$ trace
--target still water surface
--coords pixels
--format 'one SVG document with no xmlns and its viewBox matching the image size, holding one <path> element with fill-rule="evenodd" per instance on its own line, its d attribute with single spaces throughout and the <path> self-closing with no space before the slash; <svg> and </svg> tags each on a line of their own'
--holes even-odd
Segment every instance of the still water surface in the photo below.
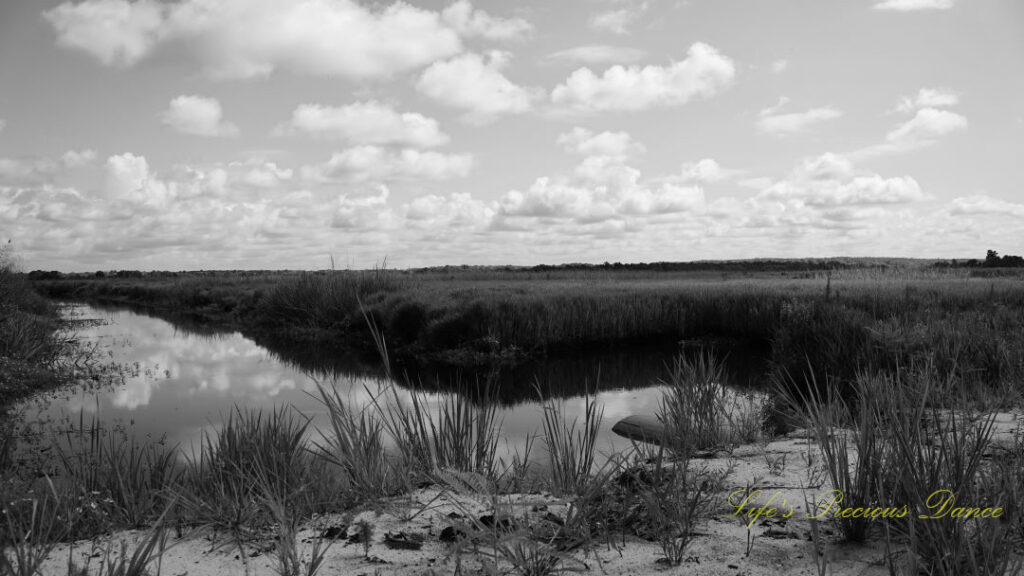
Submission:
<svg viewBox="0 0 1024 576">
<path fill-rule="evenodd" d="M 114 383 L 99 387 L 77 386 L 36 399 L 27 404 L 27 420 L 89 422 L 95 418 L 108 425 L 121 424 L 134 434 L 166 439 L 169 444 L 197 448 L 204 433 L 214 433 L 236 407 L 246 409 L 290 405 L 312 419 L 312 427 L 326 429 L 326 413 L 317 399 L 317 383 L 337 387 L 354 405 L 366 405 L 384 379 L 363 367 L 347 370 L 337 362 L 298 366 L 236 332 L 199 331 L 130 310 L 75 305 L 68 310 L 75 318 L 99 320 L 78 330 L 80 339 L 97 343 L 105 358 L 123 367 Z M 499 451 L 506 455 L 522 450 L 527 438 L 541 430 L 542 407 L 534 398 L 533 388 L 535 381 L 552 396 L 563 398 L 563 410 L 568 420 L 582 416 L 586 405 L 581 392 L 598 384 L 597 400 L 604 410 L 598 449 L 604 455 L 628 448 L 630 442 L 611 433 L 613 424 L 629 414 L 650 414 L 656 412 L 663 389 L 655 384 L 664 377 L 675 352 L 675 344 L 669 347 L 605 351 L 543 360 L 491 374 L 501 387 L 499 417 L 502 423 Z M 760 372 L 764 365 L 748 355 L 730 354 L 729 377 L 748 385 Z M 413 377 L 436 382 L 452 379 L 454 375 L 422 372 Z M 537 460 L 546 458 L 542 442 L 536 442 L 530 458 Z M 480 374 L 463 375 L 463 380 L 479 378 Z"/>
</svg>

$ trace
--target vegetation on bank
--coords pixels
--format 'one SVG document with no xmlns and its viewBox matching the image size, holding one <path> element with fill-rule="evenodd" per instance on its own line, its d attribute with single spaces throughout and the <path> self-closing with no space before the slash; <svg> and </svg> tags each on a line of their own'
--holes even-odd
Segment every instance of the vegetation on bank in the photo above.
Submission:
<svg viewBox="0 0 1024 576">
<path fill-rule="evenodd" d="M 391 403 L 349 404 L 328 387 L 319 391 L 331 422 L 329 430 L 311 431 L 307 417 L 285 406 L 265 411 L 238 411 L 192 455 L 153 441 L 130 439 L 93 421 L 54 439 L 60 463 L 50 478 L 40 478 L 31 471 L 0 467 L 0 549 L 0 573 L 33 575 L 58 541 L 101 537 L 120 528 L 149 527 L 150 533 L 133 553 L 107 554 L 100 562 L 133 562 L 141 570 L 158 561 L 169 535 L 208 535 L 215 543 L 235 549 L 240 562 L 247 563 L 253 547 L 269 550 L 279 575 L 316 574 L 330 540 L 323 535 L 309 556 L 300 553 L 297 528 L 317 514 L 335 512 L 352 519 L 361 510 L 387 510 L 410 519 L 426 512 L 435 500 L 484 502 L 488 512 L 481 516 L 467 508 L 450 521 L 448 549 L 457 573 L 478 568 L 483 573 L 543 575 L 583 569 L 586 551 L 638 538 L 657 543 L 661 553 L 650 564 L 681 565 L 704 522 L 727 514 L 733 466 L 709 467 L 695 457 L 705 447 L 732 448 L 762 438 L 765 430 L 731 411 L 714 381 L 721 369 L 712 357 L 681 359 L 670 375 L 660 416 L 669 423 L 658 446 L 637 446 L 600 464 L 593 443 L 602 410 L 590 397 L 581 421 L 567 421 L 555 403 L 544 404 L 539 447 L 546 455 L 546 467 L 536 467 L 527 453 L 499 459 L 492 443 L 503 432 L 491 405 L 476 403 L 457 393 L 433 399 L 414 389 L 412 400 L 400 406 Z M 1000 458 L 991 458 L 994 413 L 970 408 L 973 393 L 958 378 L 937 373 L 932 365 L 910 366 L 894 376 L 859 376 L 852 402 L 830 395 L 805 398 L 793 403 L 819 443 L 830 485 L 844 491 L 843 509 L 868 509 L 887 503 L 906 503 L 907 513 L 869 518 L 831 509 L 814 517 L 797 516 L 793 522 L 833 524 L 842 540 L 884 542 L 890 574 L 1021 574 L 1019 536 L 1024 528 L 1024 482 L 1018 472 L 1024 457 L 1022 444 L 999 448 Z M 921 519 L 916 514 L 936 509 L 929 497 L 938 490 L 953 490 L 964 509 L 1000 507 L 1000 518 L 950 516 Z M 532 514 L 516 506 L 513 494 L 548 490 L 570 503 L 560 514 Z M 353 542 L 361 542 L 368 558 L 374 526 L 365 519 L 347 526 Z M 822 575 L 829 572 L 830 544 L 815 538 L 813 560 Z M 427 503 L 401 497 L 429 484 L 439 494 Z M 808 515 L 830 505 L 809 502 Z M 69 566 L 67 574 L 82 574 L 82 566 Z M 379 395 L 395 394 L 388 386 Z"/>
<path fill-rule="evenodd" d="M 929 269 L 908 271 L 851 270 L 756 277 L 595 271 L 420 275 L 391 271 L 307 273 L 73 280 L 38 283 L 50 295 L 81 298 L 133 295 L 139 303 L 204 313 L 254 330 L 276 331 L 294 338 L 352 338 L 369 324 L 382 330 L 366 339 L 380 348 L 385 340 L 409 354 L 475 354 L 493 360 L 580 346 L 656 338 L 727 337 L 762 341 L 772 352 L 772 377 L 790 410 L 815 434 L 831 485 L 846 492 L 850 508 L 897 501 L 921 511 L 936 490 L 954 490 L 965 507 L 1005 504 L 1003 518 L 917 519 L 913 513 L 882 520 L 832 514 L 812 521 L 830 521 L 848 541 L 884 541 L 891 574 L 1020 574 L 1019 536 L 1024 533 L 1023 444 L 1001 448 L 1002 459 L 992 459 L 993 405 L 1016 405 L 1024 368 L 1024 297 L 1019 276 L 984 279 Z M 452 555 L 473 554 L 485 571 L 548 575 L 579 566 L 578 552 L 596 543 L 610 546 L 626 534 L 657 541 L 665 565 L 681 564 L 701 522 L 716 514 L 732 470 L 701 467 L 697 452 L 732 447 L 765 435 L 776 404 L 754 413 L 733 411 L 719 385 L 720 369 L 711 357 L 675 363 L 660 407 L 666 433 L 658 448 L 638 446 L 599 465 L 593 449 L 602 409 L 589 398 L 583 421 L 568 422 L 553 401 L 543 405 L 537 447 L 548 456 L 545 468 L 532 465 L 528 453 L 501 460 L 493 447 L 502 430 L 486 394 L 429 396 L 406 381 L 411 401 L 352 405 L 327 386 L 319 392 L 331 426 L 325 431 L 310 431 L 308 418 L 286 406 L 263 412 L 238 411 L 193 454 L 82 421 L 41 449 L 57 455 L 53 469 L 37 470 L 11 465 L 14 437 L 0 426 L 0 574 L 30 574 L 59 540 L 98 537 L 120 528 L 151 527 L 150 535 L 135 553 L 119 556 L 139 569 L 160 556 L 167 533 L 203 531 L 246 557 L 248 543 L 270 540 L 280 574 L 316 573 L 323 549 L 305 558 L 298 554 L 297 527 L 315 514 L 400 505 L 402 496 L 427 483 L 451 495 L 469 493 L 491 504 L 490 520 L 468 516 L 453 524 Z M 12 358 L 38 370 L 60 368 L 64 354 L 48 361 L 39 342 L 64 342 L 55 323 L 23 329 L 56 317 L 35 305 L 22 277 L 6 269 L 4 337 Z M 573 504 L 556 523 L 513 513 L 508 494 L 539 489 L 559 493 Z M 815 538 L 818 571 L 828 573 L 826 544 Z M 379 399 L 405 397 L 392 385 L 372 394 Z M 109 574 L 132 568 L 110 565 Z"/>
<path fill-rule="evenodd" d="M 0 412 L 18 400 L 31 394 L 38 390 L 51 388 L 63 380 L 74 363 L 71 353 L 71 345 L 64 330 L 64 325 L 53 302 L 39 295 L 18 269 L 8 245 L 0 247 Z"/>
<path fill-rule="evenodd" d="M 384 270 L 262 273 L 189 273 L 173 277 L 155 273 L 129 278 L 81 278 L 41 281 L 34 284 L 51 297 L 127 303 L 175 314 L 192 314 L 242 331 L 272 349 L 302 342 L 332 343 L 372 351 L 374 341 L 366 334 L 362 305 L 388 340 L 394 356 L 461 365 L 517 362 L 528 357 L 576 349 L 715 337 L 746 341 L 768 351 L 774 376 L 824 382 L 828 377 L 847 388 L 860 371 L 888 370 L 929 356 L 941 370 L 954 372 L 969 383 L 994 389 L 1024 379 L 1024 293 L 1021 273 L 978 278 L 970 270 L 896 267 L 784 272 L 660 272 L 594 269 L 569 271 L 438 269 L 421 272 Z"/>
</svg>

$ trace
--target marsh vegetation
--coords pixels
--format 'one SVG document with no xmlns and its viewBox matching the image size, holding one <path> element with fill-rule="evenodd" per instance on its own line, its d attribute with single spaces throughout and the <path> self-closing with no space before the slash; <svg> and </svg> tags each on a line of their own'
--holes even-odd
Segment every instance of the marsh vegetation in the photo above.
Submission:
<svg viewBox="0 0 1024 576">
<path fill-rule="evenodd" d="M 628 538 L 656 542 L 661 565 L 686 562 L 709 519 L 730 515 L 729 494 L 765 486 L 764 478 L 746 475 L 741 446 L 765 446 L 784 430 L 800 427 L 814 440 L 806 450 L 807 490 L 841 490 L 845 500 L 811 519 L 827 503 L 811 500 L 791 522 L 807 528 L 814 551 L 807 565 L 828 574 L 833 548 L 845 541 L 884 546 L 883 563 L 890 574 L 1020 574 L 1024 448 L 1001 423 L 1020 405 L 1020 385 L 1024 378 L 1024 292 L 1021 277 L 972 278 L 967 270 L 902 269 L 817 272 L 708 273 L 579 271 L 349 272 L 50 280 L 41 288 L 53 296 L 117 300 L 207 315 L 208 322 L 298 342 L 334 340 L 380 353 L 459 364 L 514 364 L 526 358 L 638 341 L 720 339 L 753 343 L 767 352 L 770 394 L 753 410 L 736 408 L 723 387 L 722 359 L 711 352 L 682 354 L 666 367 L 658 413 L 666 427 L 657 445 L 635 445 L 621 453 L 596 457 L 594 438 L 604 416 L 593 396 L 582 395 L 582 418 L 567 418 L 557 398 L 540 399 L 535 433 L 513 454 L 495 449 L 504 434 L 494 389 L 468 389 L 468 382 L 428 388 L 398 371 L 355 401 L 326 380 L 315 395 L 328 424 L 314 428 L 311 416 L 287 405 L 256 411 L 240 408 L 190 450 L 85 420 L 48 439 L 57 458 L 44 476 L 24 466 L 0 465 L 4 511 L 2 573 L 34 574 L 59 541 L 98 538 L 124 528 L 148 527 L 145 538 L 120 556 L 140 571 L 160 557 L 168 539 L 200 532 L 237 551 L 242 562 L 259 542 L 273 553 L 278 574 L 312 574 L 325 565 L 330 541 L 321 537 L 313 549 L 299 544 L 299 529 L 311 520 L 338 514 L 366 546 L 383 541 L 359 511 L 383 510 L 408 519 L 429 515 L 444 502 L 450 512 L 447 572 L 543 574 L 589 569 L 594 548 L 623 547 Z M 565 505 L 546 511 L 521 504 L 521 495 L 544 490 Z M 936 516 L 935 493 L 956 493 L 956 507 L 978 513 Z M 871 508 L 906 505 L 907 514 L 872 518 L 842 510 Z M 768 474 L 781 475 L 786 465 L 763 452 Z M 749 531 L 744 558 L 756 552 L 755 531 Z M 999 518 L 982 517 L 981 510 L 999 507 Z M 822 522 L 835 528 L 835 537 L 823 537 Z M 9 454 L 15 442 L 8 430 L 4 440 Z M 523 381 L 528 394 L 545 394 Z"/>
</svg>

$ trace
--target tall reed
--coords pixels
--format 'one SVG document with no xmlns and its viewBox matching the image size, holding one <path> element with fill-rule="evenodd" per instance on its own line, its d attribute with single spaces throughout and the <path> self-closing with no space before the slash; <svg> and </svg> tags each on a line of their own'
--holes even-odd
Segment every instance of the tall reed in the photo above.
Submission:
<svg viewBox="0 0 1024 576">
<path fill-rule="evenodd" d="M 664 445 L 676 453 L 683 454 L 696 450 L 731 446 L 733 436 L 730 415 L 726 409 L 725 373 L 722 363 L 709 351 L 703 351 L 692 359 L 681 354 L 676 357 L 668 380 L 660 383 L 668 388 L 660 400 L 658 416 L 665 426 Z"/>
<path fill-rule="evenodd" d="M 321 440 L 315 443 L 321 457 L 342 470 L 344 478 L 353 492 L 364 496 L 373 497 L 391 495 L 400 485 L 398 473 L 386 452 L 385 425 L 375 405 L 356 410 L 343 398 L 336 387 L 329 387 L 318 383 L 319 399 L 326 409 L 329 419 L 330 433 L 321 432 Z"/>
<path fill-rule="evenodd" d="M 557 494 L 579 494 L 585 491 L 591 480 L 595 462 L 595 450 L 604 408 L 598 405 L 595 393 L 584 396 L 584 410 L 582 423 L 575 417 L 571 422 L 567 421 L 564 412 L 564 403 L 544 398 L 538 385 L 537 389 L 543 408 L 543 426 L 544 442 L 547 449 L 552 489 Z"/>
</svg>

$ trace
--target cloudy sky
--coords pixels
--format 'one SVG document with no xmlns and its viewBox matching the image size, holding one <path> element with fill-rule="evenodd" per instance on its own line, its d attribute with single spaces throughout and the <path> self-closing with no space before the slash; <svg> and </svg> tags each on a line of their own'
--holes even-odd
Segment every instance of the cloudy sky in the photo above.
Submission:
<svg viewBox="0 0 1024 576">
<path fill-rule="evenodd" d="M 1019 0 L 493 0 L 170 0 L 4 0 L 0 6 L 0 236 L 11 241 L 27 270 L 309 268 L 372 266 L 385 258 L 395 268 L 447 264 L 507 264 L 836 256 L 982 257 L 988 247 L 1004 253 L 1024 253 L 1024 3 Z"/>
</svg>

